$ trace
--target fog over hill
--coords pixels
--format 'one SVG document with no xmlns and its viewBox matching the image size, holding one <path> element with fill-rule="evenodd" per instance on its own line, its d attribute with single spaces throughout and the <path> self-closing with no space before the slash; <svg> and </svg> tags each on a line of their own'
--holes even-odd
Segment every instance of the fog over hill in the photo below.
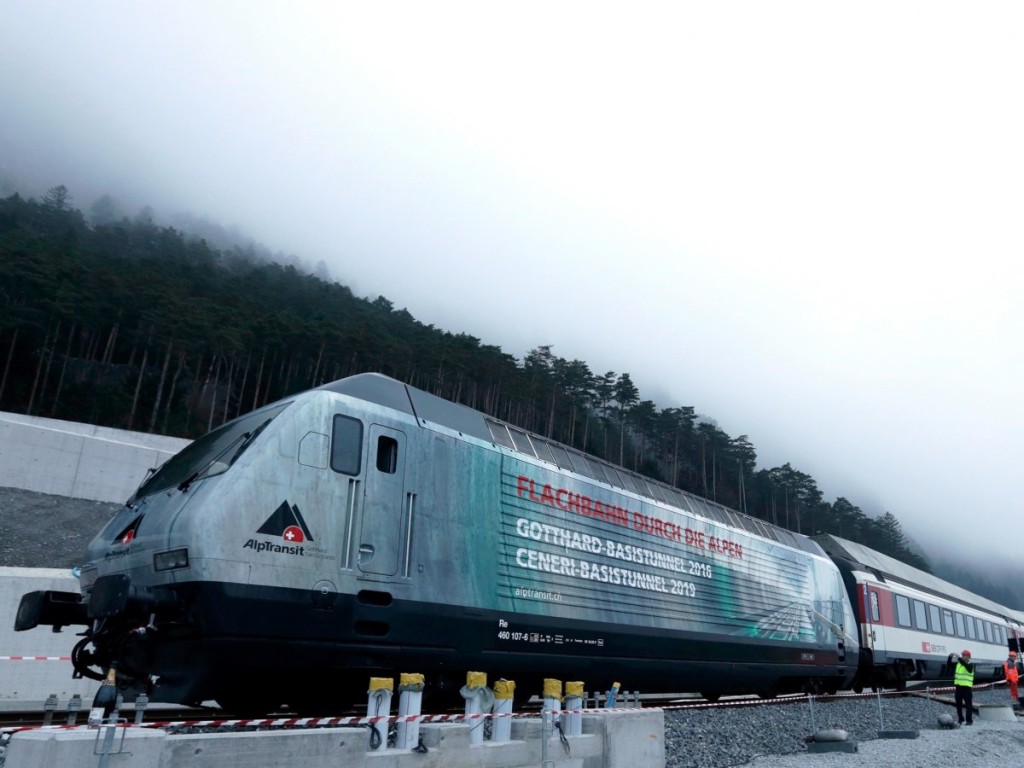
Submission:
<svg viewBox="0 0 1024 768">
<path fill-rule="evenodd" d="M 969 9 L 896 2 L 835 6 L 800 3 L 648 4 L 629 10 L 578 3 L 505 9 L 481 4 L 240 6 L 184 0 L 168 5 L 12 1 L 0 26 L 0 188 L 37 196 L 65 184 L 86 216 L 105 193 L 129 219 L 149 205 L 153 219 L 221 244 L 234 243 L 345 283 L 357 296 L 384 296 L 423 323 L 470 334 L 521 359 L 540 344 L 600 371 L 629 372 L 640 391 L 663 407 L 691 405 L 731 435 L 748 435 L 760 468 L 791 464 L 814 477 L 826 498 L 848 498 L 872 516 L 890 512 L 933 559 L 970 560 L 999 580 L 1022 584 L 1016 484 L 1021 462 L 1024 307 L 1019 212 L 1024 206 L 1024 102 L 1016 98 L 1024 5 L 1000 0 Z"/>
</svg>

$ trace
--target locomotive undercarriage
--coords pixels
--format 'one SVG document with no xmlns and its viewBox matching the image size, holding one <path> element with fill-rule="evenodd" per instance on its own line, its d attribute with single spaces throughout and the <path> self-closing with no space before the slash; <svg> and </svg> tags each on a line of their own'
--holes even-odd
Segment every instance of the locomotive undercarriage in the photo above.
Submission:
<svg viewBox="0 0 1024 768">
<path fill-rule="evenodd" d="M 500 615 L 436 604 L 342 595 L 327 609 L 310 592 L 228 584 L 179 584 L 171 591 L 134 590 L 123 575 L 99 579 L 91 591 L 88 612 L 80 603 L 60 621 L 87 626 L 72 655 L 77 673 L 98 680 L 115 661 L 122 694 L 127 702 L 144 692 L 154 701 L 195 705 L 214 701 L 235 713 L 264 714 L 285 705 L 304 714 L 329 712 L 364 697 L 369 677 L 394 677 L 406 671 L 425 674 L 429 694 L 456 702 L 467 671 L 486 671 L 491 679 L 512 678 L 523 692 L 540 692 L 544 677 L 580 679 L 596 691 L 618 682 L 643 690 L 705 691 L 708 697 L 755 691 L 768 698 L 791 691 L 833 692 L 843 685 L 850 670 L 819 651 L 814 664 L 793 663 L 794 650 L 787 647 L 682 637 L 678 633 L 639 628 L 612 628 L 608 624 L 529 616 L 521 626 L 542 635 L 560 633 L 601 639 L 605 650 L 576 654 L 554 645 L 502 644 L 494 642 Z"/>
</svg>

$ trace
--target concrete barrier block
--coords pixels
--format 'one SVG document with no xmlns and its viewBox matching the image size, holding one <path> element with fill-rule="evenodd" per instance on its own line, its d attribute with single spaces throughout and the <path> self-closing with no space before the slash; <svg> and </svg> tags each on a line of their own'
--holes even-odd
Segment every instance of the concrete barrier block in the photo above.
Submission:
<svg viewBox="0 0 1024 768">
<path fill-rule="evenodd" d="M 510 737 L 513 740 L 530 741 L 536 741 L 540 739 L 543 726 L 541 718 L 515 718 L 512 722 L 510 732 Z"/>
<path fill-rule="evenodd" d="M 232 733 L 187 734 L 169 737 L 160 765 L 185 766 L 192 768 L 251 768 L 262 765 L 272 765 L 280 767 L 309 768 L 322 765 L 358 765 L 365 757 L 368 747 L 368 730 L 360 728 L 321 729 Z"/>
<path fill-rule="evenodd" d="M 190 768 L 328 768 L 341 765 L 351 768 L 534 768 L 541 763 L 544 750 L 539 740 L 469 745 L 465 726 L 432 725 L 439 745 L 426 753 L 393 749 L 368 752 L 368 729 L 351 727 L 276 731 L 185 734 L 168 734 L 163 730 L 119 727 L 105 747 L 106 728 L 42 729 L 15 734 L 8 748 L 5 768 L 95 768 L 104 749 L 119 768 L 148 768 L 186 765 Z M 609 727 L 627 739 L 615 757 L 609 759 L 603 734 L 569 737 L 570 751 L 567 755 L 557 737 L 548 742 L 546 759 L 555 768 L 664 768 L 664 751 L 636 741 L 649 738 L 645 730 L 654 718 L 625 718 L 616 715 L 606 718 L 600 728 L 606 732 Z"/>
<path fill-rule="evenodd" d="M 856 753 L 858 750 L 858 744 L 856 740 L 849 740 L 845 741 L 823 742 L 810 742 L 807 747 L 809 753 L 825 753 L 829 752 L 850 753 Z"/>
<path fill-rule="evenodd" d="M 99 755 L 104 749 L 106 729 L 75 728 L 71 729 L 36 730 L 13 734 L 5 756 L 5 765 L 9 768 L 95 768 L 99 760 Z M 148 768 L 162 764 L 161 756 L 167 735 L 162 731 L 116 728 L 109 750 L 119 768 Z"/>
<path fill-rule="evenodd" d="M 662 710 L 633 710 L 599 715 L 604 732 L 604 759 L 603 768 L 661 768 L 665 763 L 664 714 Z"/>
<path fill-rule="evenodd" d="M 424 745 L 429 749 L 435 750 L 440 748 L 461 747 L 468 748 L 469 740 L 469 734 L 468 727 L 461 723 L 425 723 L 420 726 L 420 734 Z"/>
</svg>

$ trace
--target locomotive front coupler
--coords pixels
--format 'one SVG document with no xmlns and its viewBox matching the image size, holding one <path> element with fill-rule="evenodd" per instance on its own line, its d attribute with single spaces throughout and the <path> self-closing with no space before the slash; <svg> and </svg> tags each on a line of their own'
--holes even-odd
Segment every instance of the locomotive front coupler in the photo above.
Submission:
<svg viewBox="0 0 1024 768">
<path fill-rule="evenodd" d="M 91 590 L 87 613 L 91 619 L 136 617 L 145 620 L 147 616 L 151 625 L 155 614 L 161 609 L 173 608 L 179 605 L 179 600 L 171 590 L 156 588 L 132 586 L 130 577 L 124 573 L 99 577 Z"/>
</svg>

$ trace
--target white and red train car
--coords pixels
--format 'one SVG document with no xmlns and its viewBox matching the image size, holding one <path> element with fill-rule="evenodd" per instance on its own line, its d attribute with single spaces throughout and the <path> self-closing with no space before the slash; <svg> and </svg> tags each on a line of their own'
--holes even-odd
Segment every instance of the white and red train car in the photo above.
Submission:
<svg viewBox="0 0 1024 768">
<path fill-rule="evenodd" d="M 862 545 L 830 535 L 814 537 L 840 569 L 858 623 L 861 659 L 853 687 L 858 692 L 866 687 L 904 689 L 908 681 L 951 680 L 950 654 L 969 649 L 976 666 L 975 682 L 1001 679 L 1008 649 L 1024 643 L 1024 615 Z"/>
</svg>

